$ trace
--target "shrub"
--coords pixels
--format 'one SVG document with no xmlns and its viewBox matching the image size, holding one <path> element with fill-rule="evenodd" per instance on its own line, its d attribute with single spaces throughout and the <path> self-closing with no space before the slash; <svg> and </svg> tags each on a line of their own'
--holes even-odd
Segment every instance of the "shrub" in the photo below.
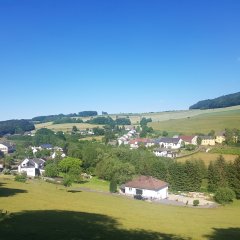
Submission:
<svg viewBox="0 0 240 240">
<path fill-rule="evenodd" d="M 66 187 L 70 187 L 72 185 L 73 181 L 73 179 L 69 176 L 65 176 L 63 179 L 63 185 Z"/>
<path fill-rule="evenodd" d="M 3 168 L 5 169 L 1 172 L 5 175 L 10 175 L 11 174 L 10 169 Z"/>
<path fill-rule="evenodd" d="M 27 175 L 24 173 L 20 174 L 15 176 L 15 181 L 22 182 L 26 182 L 27 178 Z"/>
<path fill-rule="evenodd" d="M 229 188 L 225 187 L 226 188 L 218 188 L 216 192 L 214 197 L 215 201 L 221 204 L 226 204 L 232 202 L 233 200 L 236 196 L 233 190 Z"/>
<path fill-rule="evenodd" d="M 199 204 L 199 200 L 195 199 L 193 202 L 193 206 L 198 206 Z"/>
</svg>

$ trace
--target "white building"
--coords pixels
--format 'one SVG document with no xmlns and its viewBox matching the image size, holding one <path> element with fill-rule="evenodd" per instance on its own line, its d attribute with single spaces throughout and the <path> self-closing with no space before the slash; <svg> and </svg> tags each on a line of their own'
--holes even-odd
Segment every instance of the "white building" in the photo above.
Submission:
<svg viewBox="0 0 240 240">
<path fill-rule="evenodd" d="M 124 189 L 122 190 L 126 195 L 130 195 L 134 196 L 136 195 L 140 195 L 145 198 L 152 199 L 166 199 L 168 196 L 168 183 L 165 182 L 157 179 L 150 176 L 141 176 L 129 182 L 128 182 L 124 185 Z"/>
<path fill-rule="evenodd" d="M 182 142 L 182 139 L 178 138 L 170 138 L 164 137 L 162 138 L 158 140 L 157 139 L 157 143 L 159 143 L 160 147 L 163 148 L 177 149 L 181 148 L 183 140 Z"/>
<path fill-rule="evenodd" d="M 45 160 L 37 158 L 31 159 L 26 158 L 26 159 L 22 161 L 20 165 L 18 167 L 18 171 L 19 173 L 23 173 L 25 172 L 29 177 L 33 177 L 42 175 L 44 171 L 44 166 Z"/>
<path fill-rule="evenodd" d="M 197 142 L 198 136 L 194 135 L 196 136 L 186 136 L 182 135 L 178 137 L 181 139 L 182 139 L 185 144 L 185 145 L 194 144 L 192 145 L 197 145 Z"/>
<path fill-rule="evenodd" d="M 155 156 L 159 157 L 163 157 L 174 158 L 178 156 L 178 155 L 177 151 L 179 150 L 174 150 L 163 148 L 157 148 L 159 149 L 155 149 L 153 152 Z"/>
<path fill-rule="evenodd" d="M 14 152 L 15 148 L 13 147 L 15 146 L 7 142 L 1 142 L 0 145 L 0 151 L 1 151 L 5 154 L 9 153 Z"/>
</svg>

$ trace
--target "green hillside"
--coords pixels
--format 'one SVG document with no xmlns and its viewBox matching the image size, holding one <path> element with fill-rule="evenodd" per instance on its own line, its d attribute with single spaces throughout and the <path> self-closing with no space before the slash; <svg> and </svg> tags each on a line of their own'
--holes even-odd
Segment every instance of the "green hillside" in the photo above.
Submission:
<svg viewBox="0 0 240 240">
<path fill-rule="evenodd" d="M 190 240 L 206 240 L 239 239 L 240 231 L 239 225 L 240 219 L 240 201 L 236 201 L 230 205 L 217 208 L 203 209 L 199 208 L 171 206 L 146 202 L 106 193 L 91 192 L 79 191 L 80 192 L 68 191 L 63 187 L 37 180 L 30 180 L 26 183 L 20 183 L 16 182 L 9 177 L 0 176 L 0 208 L 11 213 L 5 220 L 0 220 L 0 227 L 1 239 L 7 240 L 22 239 L 31 239 L 40 240 L 45 239 L 60 240 L 67 240 L 71 239 L 80 240 L 121 240 L 125 239 L 136 240 Z"/>
<path fill-rule="evenodd" d="M 164 130 L 170 132 L 186 134 L 203 133 L 207 134 L 212 130 L 218 131 L 222 131 L 226 128 L 240 128 L 240 109 L 235 109 L 237 110 L 233 110 L 218 112 L 212 112 L 201 114 L 197 116 L 192 117 L 188 117 L 180 119 L 174 119 L 166 121 L 156 122 L 149 123 L 149 126 L 153 127 L 154 130 L 158 130 L 162 131 Z"/>
<path fill-rule="evenodd" d="M 190 107 L 189 109 L 208 109 L 221 108 L 233 106 L 240 105 L 240 92 L 238 92 L 236 93 L 230 94 L 219 97 L 212 99 L 203 100 L 198 102 Z"/>
</svg>

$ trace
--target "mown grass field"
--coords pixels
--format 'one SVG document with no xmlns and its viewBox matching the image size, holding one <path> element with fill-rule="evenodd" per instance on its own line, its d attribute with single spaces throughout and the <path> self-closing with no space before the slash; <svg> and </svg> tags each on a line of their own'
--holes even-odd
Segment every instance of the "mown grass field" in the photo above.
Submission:
<svg viewBox="0 0 240 240">
<path fill-rule="evenodd" d="M 91 129 L 95 127 L 102 127 L 102 125 L 98 125 L 85 123 L 74 123 L 56 124 L 52 124 L 52 122 L 46 122 L 48 123 L 35 124 L 36 131 L 37 130 L 41 128 L 47 128 L 57 132 L 57 131 L 70 132 L 71 132 L 73 126 L 75 126 L 80 130 L 84 130 L 88 128 Z"/>
<path fill-rule="evenodd" d="M 164 131 L 186 134 L 204 133 L 205 134 L 209 133 L 211 130 L 220 131 L 224 130 L 226 128 L 240 128 L 240 109 L 236 110 L 233 110 L 218 112 L 205 113 L 197 116 L 184 118 L 180 119 L 174 119 L 166 121 L 155 122 L 149 123 L 149 126 L 153 127 L 154 130 Z"/>
<path fill-rule="evenodd" d="M 210 161 L 214 161 L 221 155 L 218 153 L 213 153 L 199 152 L 195 153 L 195 154 L 180 158 L 177 158 L 177 161 L 181 162 L 185 162 L 187 160 L 199 159 L 203 160 L 207 167 L 210 162 Z M 226 161 L 234 161 L 237 156 L 238 155 L 226 154 L 222 154 L 222 155 Z"/>
<path fill-rule="evenodd" d="M 11 212 L 11 216 L 0 222 L 0 234 L 2 240 L 23 239 L 32 239 L 36 240 L 49 239 L 59 239 L 63 240 L 71 239 L 80 240 L 114 239 L 118 240 L 127 239 L 133 240 L 154 239 L 174 240 L 187 239 L 239 239 L 240 233 L 240 201 L 235 201 L 232 205 L 211 209 L 202 209 L 162 205 L 129 199 L 125 197 L 91 192 L 67 192 L 65 188 L 61 186 L 57 186 L 37 180 L 32 180 L 26 183 L 18 183 L 0 176 L 0 208 Z"/>
</svg>

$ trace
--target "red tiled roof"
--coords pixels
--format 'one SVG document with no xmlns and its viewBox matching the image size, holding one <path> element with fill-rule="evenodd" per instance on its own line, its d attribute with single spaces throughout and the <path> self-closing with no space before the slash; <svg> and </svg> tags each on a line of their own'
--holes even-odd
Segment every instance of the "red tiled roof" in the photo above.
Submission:
<svg viewBox="0 0 240 240">
<path fill-rule="evenodd" d="M 180 136 L 178 137 L 184 141 L 184 142 L 188 142 L 191 143 L 192 139 L 196 136 Z"/>
<path fill-rule="evenodd" d="M 152 141 L 151 139 L 143 138 L 136 138 L 138 139 L 133 139 L 129 141 L 130 144 L 141 143 L 148 143 Z"/>
<path fill-rule="evenodd" d="M 168 183 L 165 182 L 157 179 L 150 176 L 141 176 L 133 180 L 126 183 L 125 186 L 127 187 L 136 188 L 145 189 L 154 190 L 158 190 L 168 186 Z"/>
</svg>

